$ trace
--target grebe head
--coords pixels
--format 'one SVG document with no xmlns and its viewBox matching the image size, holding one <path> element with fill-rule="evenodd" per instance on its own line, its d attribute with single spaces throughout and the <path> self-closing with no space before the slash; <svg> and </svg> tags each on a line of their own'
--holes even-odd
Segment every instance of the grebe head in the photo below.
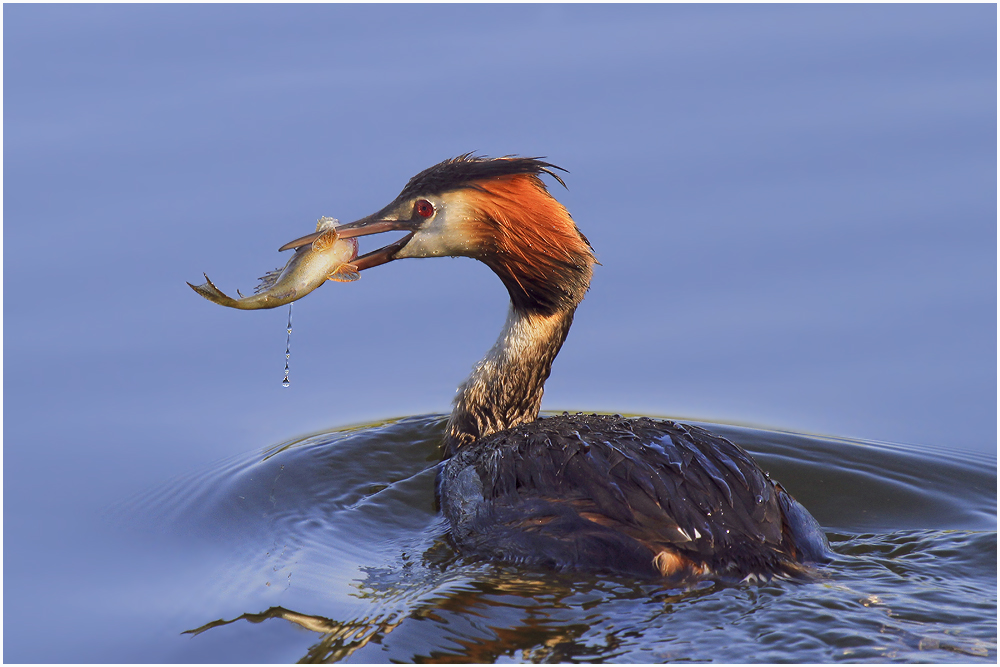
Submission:
<svg viewBox="0 0 1000 667">
<path fill-rule="evenodd" d="M 576 226 L 566 209 L 550 194 L 539 176 L 546 173 L 565 185 L 555 171 L 562 169 L 536 158 L 505 157 L 489 158 L 467 154 L 441 162 L 415 175 L 392 202 L 374 214 L 337 228 L 342 239 L 391 231 L 408 232 L 402 239 L 359 257 L 354 263 L 361 271 L 396 259 L 453 256 L 471 257 L 486 263 L 506 284 L 514 309 L 527 313 L 551 314 L 575 309 L 589 286 L 594 258 L 590 244 Z M 282 246 L 282 251 L 312 242 L 314 233 Z"/>
</svg>

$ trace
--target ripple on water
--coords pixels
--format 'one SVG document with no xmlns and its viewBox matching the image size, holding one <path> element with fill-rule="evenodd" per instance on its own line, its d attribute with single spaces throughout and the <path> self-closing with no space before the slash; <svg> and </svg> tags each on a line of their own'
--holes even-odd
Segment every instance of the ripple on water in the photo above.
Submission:
<svg viewBox="0 0 1000 667">
<path fill-rule="evenodd" d="M 544 572 L 465 561 L 452 550 L 434 500 L 434 479 L 445 418 L 431 415 L 311 435 L 222 463 L 213 469 L 170 484 L 120 510 L 140 523 L 172 526 L 175 558 L 199 554 L 184 572 L 203 571 L 196 601 L 175 610 L 179 631 L 198 629 L 184 647 L 184 658 L 206 662 L 255 659 L 240 653 L 241 640 L 271 623 L 288 624 L 311 631 L 280 634 L 288 652 L 306 660 L 389 661 L 660 661 L 681 660 L 811 662 L 868 660 L 994 662 L 996 658 L 996 460 L 983 457 L 702 423 L 744 446 L 818 518 L 838 556 L 811 581 L 728 586 L 709 581 L 683 591 L 625 578 Z M 192 543 L 217 547 L 208 557 Z"/>
</svg>

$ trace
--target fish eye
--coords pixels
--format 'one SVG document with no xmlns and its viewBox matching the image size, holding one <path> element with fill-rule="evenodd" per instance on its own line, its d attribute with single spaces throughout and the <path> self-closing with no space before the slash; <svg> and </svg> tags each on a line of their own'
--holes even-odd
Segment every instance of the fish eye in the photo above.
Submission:
<svg viewBox="0 0 1000 667">
<path fill-rule="evenodd" d="M 434 214 L 435 210 L 433 205 L 428 201 L 424 199 L 420 199 L 415 204 L 415 210 L 418 215 L 424 218 L 429 218 Z"/>
</svg>

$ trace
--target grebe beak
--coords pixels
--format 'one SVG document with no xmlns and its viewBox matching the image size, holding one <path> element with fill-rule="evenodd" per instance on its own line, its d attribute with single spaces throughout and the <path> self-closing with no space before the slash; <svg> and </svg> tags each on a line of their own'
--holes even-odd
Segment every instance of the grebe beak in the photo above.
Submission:
<svg viewBox="0 0 1000 667">
<path fill-rule="evenodd" d="M 390 262 L 394 259 L 397 252 L 406 245 L 416 232 L 422 220 L 406 220 L 388 219 L 377 214 L 335 227 L 340 239 L 345 239 L 371 235 L 393 231 L 403 231 L 408 232 L 403 238 L 376 250 L 367 253 L 356 258 L 352 263 L 359 271 Z M 279 248 L 279 252 L 300 247 L 312 243 L 324 232 L 314 232 L 287 243 Z"/>
</svg>

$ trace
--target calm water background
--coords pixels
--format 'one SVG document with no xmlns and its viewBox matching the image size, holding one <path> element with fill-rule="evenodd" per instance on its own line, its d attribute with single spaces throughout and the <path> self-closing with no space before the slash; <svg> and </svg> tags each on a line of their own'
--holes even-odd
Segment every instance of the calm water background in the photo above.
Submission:
<svg viewBox="0 0 1000 667">
<path fill-rule="evenodd" d="M 263 561 L 198 537 L 197 501 L 207 487 L 227 487 L 252 457 L 305 434 L 380 419 L 446 411 L 455 387 L 494 339 L 505 315 L 506 293 L 490 271 L 470 260 L 400 262 L 368 272 L 358 283 L 325 287 L 296 306 L 290 389 L 281 388 L 286 310 L 244 313 L 208 305 L 185 286 L 206 271 L 225 290 L 252 288 L 258 275 L 284 262 L 276 247 L 311 230 L 321 214 L 353 220 L 389 202 L 414 172 L 457 153 L 542 155 L 570 170 L 567 190 L 553 188 L 592 242 L 602 263 L 547 387 L 544 407 L 676 416 L 935 448 L 996 474 L 996 7 L 974 6 L 533 6 L 485 7 L 4 6 L 4 388 L 4 658 L 9 661 L 218 660 L 237 643 L 243 659 L 292 659 L 303 652 L 253 653 L 254 647 L 289 646 L 276 620 L 203 645 L 177 633 L 199 624 L 283 604 L 280 595 L 244 597 Z M 358 557 L 312 588 L 358 587 L 401 549 L 365 561 L 367 542 L 338 547 Z M 844 530 L 845 551 L 863 548 L 865 530 L 839 516 L 823 525 Z M 922 514 L 893 513 L 900 530 L 920 530 Z M 209 512 L 208 532 L 220 536 L 226 515 Z M 368 461 L 357 474 L 374 476 L 384 462 Z M 238 524 L 266 543 L 266 526 Z M 225 637 L 237 623 L 192 638 Z M 337 607 L 341 620 L 369 613 Z M 311 613 L 329 618 L 335 613 L 317 602 Z M 423 542 L 436 530 L 430 509 Z"/>
</svg>

